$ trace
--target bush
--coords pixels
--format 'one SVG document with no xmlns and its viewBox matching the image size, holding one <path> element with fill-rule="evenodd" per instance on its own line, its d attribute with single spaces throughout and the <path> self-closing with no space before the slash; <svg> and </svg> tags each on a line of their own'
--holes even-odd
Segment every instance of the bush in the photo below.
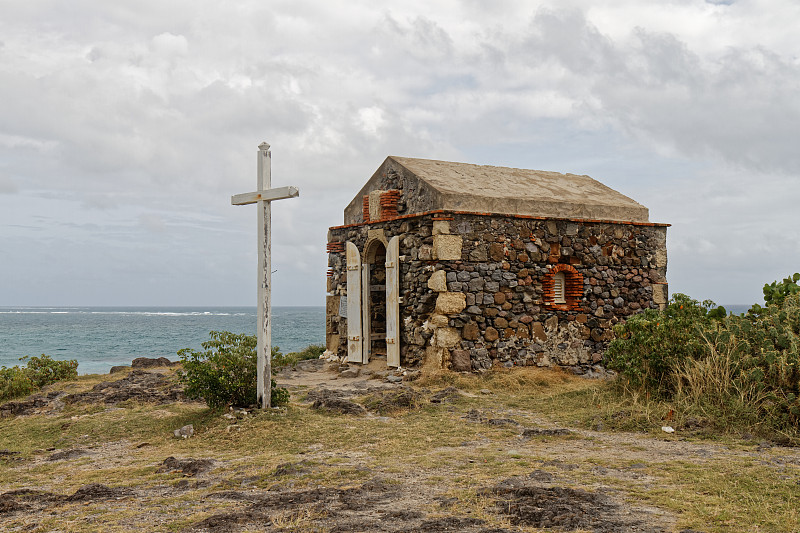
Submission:
<svg viewBox="0 0 800 533">
<path fill-rule="evenodd" d="M 610 344 L 606 353 L 606 366 L 620 373 L 628 386 L 654 397 L 670 398 L 676 390 L 675 372 L 686 360 L 703 357 L 707 348 L 702 336 L 704 332 L 713 327 L 714 319 L 721 312 L 708 313 L 714 306 L 713 302 L 707 301 L 702 304 L 679 292 L 675 295 L 663 311 L 648 309 L 613 327 L 616 337 Z"/>
<path fill-rule="evenodd" d="M 310 345 L 300 352 L 291 352 L 285 355 L 282 354 L 273 350 L 272 365 L 273 371 L 285 367 L 290 366 L 294 367 L 298 362 L 303 360 L 318 359 L 325 350 L 325 347 L 321 345 Z"/>
<path fill-rule="evenodd" d="M 16 365 L 10 368 L 0 367 L 0 401 L 6 400 L 30 394 L 44 386 L 60 381 L 77 378 L 77 360 L 55 360 L 43 353 L 40 357 L 22 357 L 20 361 L 28 360 L 26 366 L 22 367 Z"/>
<path fill-rule="evenodd" d="M 782 282 L 775 281 L 770 284 L 766 284 L 763 288 L 764 299 L 767 306 L 773 305 L 777 306 L 781 306 L 784 300 L 787 296 L 800 293 L 800 285 L 797 284 L 800 279 L 800 273 L 795 273 L 793 276 L 785 278 Z"/>
<path fill-rule="evenodd" d="M 257 337 L 249 335 L 213 331 L 209 333 L 212 339 L 201 344 L 205 351 L 200 352 L 186 348 L 177 352 L 182 362 L 183 370 L 177 372 L 179 379 L 185 386 L 185 394 L 190 398 L 203 398 L 210 408 L 218 408 L 230 405 L 242 407 L 253 406 L 257 404 Z M 271 382 L 271 405 L 276 406 L 288 403 L 289 394 L 286 389 L 278 388 L 273 378 Z M 279 347 L 272 347 L 272 357 L 280 356 Z"/>
<path fill-rule="evenodd" d="M 754 306 L 746 315 L 727 315 L 723 308 L 712 309 L 713 303 L 707 301 L 702 304 L 678 293 L 663 311 L 648 310 L 615 327 L 616 339 L 610 344 L 606 354 L 608 367 L 617 370 L 624 390 L 671 402 L 685 412 L 713 419 L 718 427 L 750 426 L 796 438 L 800 430 L 800 290 L 791 289 L 795 278 L 786 278 L 782 284 L 774 283 L 765 286 L 766 307 Z"/>
<path fill-rule="evenodd" d="M 780 305 L 769 305 L 758 314 L 741 317 L 731 317 L 727 325 L 728 335 L 723 335 L 716 342 L 734 352 L 737 372 L 736 379 L 743 386 L 752 387 L 762 394 L 761 410 L 771 417 L 780 419 L 781 425 L 797 427 L 800 422 L 800 293 L 791 293 L 782 298 Z"/>
</svg>

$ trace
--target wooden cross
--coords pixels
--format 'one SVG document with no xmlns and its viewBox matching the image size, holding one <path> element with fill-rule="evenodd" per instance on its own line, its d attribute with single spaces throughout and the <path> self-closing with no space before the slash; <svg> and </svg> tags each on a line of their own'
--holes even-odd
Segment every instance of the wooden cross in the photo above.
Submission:
<svg viewBox="0 0 800 533">
<path fill-rule="evenodd" d="M 271 310 L 271 201 L 299 197 L 299 190 L 293 186 L 271 189 L 271 158 L 270 145 L 264 141 L 258 146 L 257 161 L 257 191 L 231 196 L 231 205 L 242 205 L 258 203 L 258 324 L 257 347 L 257 390 L 258 402 L 262 408 L 269 408 L 271 404 L 271 324 L 270 320 Z"/>
</svg>

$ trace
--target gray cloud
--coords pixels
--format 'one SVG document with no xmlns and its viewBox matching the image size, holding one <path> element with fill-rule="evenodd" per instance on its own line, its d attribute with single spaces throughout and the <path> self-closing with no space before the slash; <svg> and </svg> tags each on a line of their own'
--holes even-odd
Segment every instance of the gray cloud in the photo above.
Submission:
<svg viewBox="0 0 800 533">
<path fill-rule="evenodd" d="M 298 1 L 226 4 L 195 2 L 84 3 L 76 7 L 58 2 L 5 4 L 0 9 L 0 100 L 15 104 L 0 106 L 0 227 L 17 226 L 7 243 L 20 259 L 0 264 L 0 276 L 20 281 L 0 298 L 11 303 L 121 303 L 250 303 L 255 256 L 255 208 L 229 206 L 229 195 L 255 188 L 254 151 L 263 139 L 273 144 L 273 183 L 299 185 L 301 198 L 275 204 L 275 265 L 285 279 L 275 296 L 278 304 L 321 304 L 324 293 L 325 228 L 340 222 L 342 209 L 388 154 L 587 173 L 648 205 L 654 220 L 670 222 L 671 288 L 726 302 L 757 299 L 765 277 L 799 262 L 800 257 L 779 244 L 798 242 L 794 209 L 800 198 L 795 182 L 800 163 L 796 147 L 800 110 L 796 97 L 800 74 L 791 1 L 763 0 L 753 3 L 621 2 L 606 6 L 579 0 L 548 2 L 351 3 L 345 6 Z M 44 212 L 62 223 L 50 226 L 47 246 L 66 264 L 64 273 L 38 287 L 27 276 L 48 276 L 40 231 L 26 236 L 24 228 Z"/>
</svg>

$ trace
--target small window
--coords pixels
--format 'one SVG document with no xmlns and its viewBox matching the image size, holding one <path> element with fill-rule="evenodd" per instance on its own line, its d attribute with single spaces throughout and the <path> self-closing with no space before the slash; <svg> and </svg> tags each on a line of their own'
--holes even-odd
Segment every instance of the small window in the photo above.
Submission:
<svg viewBox="0 0 800 533">
<path fill-rule="evenodd" d="M 572 265 L 564 264 L 551 265 L 549 272 L 544 276 L 542 285 L 544 300 L 544 304 L 548 309 L 552 309 L 564 311 L 576 311 L 580 309 L 583 296 L 583 277 Z"/>
<path fill-rule="evenodd" d="M 554 303 L 559 304 L 566 304 L 566 280 L 564 272 L 557 272 L 553 277 L 553 287 Z"/>
</svg>

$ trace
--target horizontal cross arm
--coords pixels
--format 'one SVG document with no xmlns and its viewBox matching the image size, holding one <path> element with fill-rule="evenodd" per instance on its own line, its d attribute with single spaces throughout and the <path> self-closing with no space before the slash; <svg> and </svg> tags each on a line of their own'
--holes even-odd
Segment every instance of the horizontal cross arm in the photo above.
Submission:
<svg viewBox="0 0 800 533">
<path fill-rule="evenodd" d="M 255 203 L 259 201 L 271 201 L 290 198 L 294 198 L 299 196 L 299 189 L 293 186 L 283 187 L 247 193 L 238 194 L 231 197 L 231 205 L 245 205 Z"/>
</svg>

